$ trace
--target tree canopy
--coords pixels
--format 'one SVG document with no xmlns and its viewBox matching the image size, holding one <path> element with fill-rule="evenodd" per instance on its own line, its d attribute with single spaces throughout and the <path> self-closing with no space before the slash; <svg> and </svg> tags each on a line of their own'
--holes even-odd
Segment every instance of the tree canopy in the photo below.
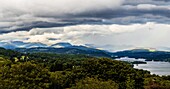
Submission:
<svg viewBox="0 0 170 89">
<path fill-rule="evenodd" d="M 91 57 L 83 55 L 74 55 L 41 53 L 25 54 L 20 53 L 12 51 L 11 52 L 13 53 L 5 54 L 1 54 L 4 52 L 8 52 L 7 50 L 3 49 L 2 48 L 0 59 L 0 88 L 5 89 L 170 89 L 170 76 L 163 76 L 151 75 L 150 72 L 142 70 L 136 69 L 134 69 L 132 65 L 128 63 L 106 58 L 99 58 Z"/>
</svg>

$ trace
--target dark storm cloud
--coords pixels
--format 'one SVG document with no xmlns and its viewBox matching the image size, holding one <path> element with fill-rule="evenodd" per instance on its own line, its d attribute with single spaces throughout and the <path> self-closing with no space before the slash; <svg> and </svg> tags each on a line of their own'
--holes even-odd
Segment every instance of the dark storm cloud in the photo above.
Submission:
<svg viewBox="0 0 170 89">
<path fill-rule="evenodd" d="M 97 20 L 75 17 L 77 18 L 72 18 L 72 15 L 74 15 L 87 12 L 89 11 L 92 12 L 99 12 L 104 10 L 115 9 L 119 7 L 120 7 L 123 2 L 123 0 L 100 0 L 102 1 L 94 0 L 85 0 L 87 1 L 81 0 L 47 0 L 22 0 L 0 0 L 0 33 L 8 32 L 13 31 L 25 30 L 29 30 L 33 28 L 37 28 L 56 27 L 71 25 L 81 24 L 88 23 L 96 23 Z"/>
<path fill-rule="evenodd" d="M 142 23 L 153 22 L 169 24 L 170 22 L 170 0 L 115 0 L 109 0 L 103 1 L 93 0 L 89 0 L 83 4 L 78 0 L 72 0 L 74 1 L 67 3 L 69 2 L 65 0 L 61 1 L 57 0 L 49 1 L 48 2 L 44 0 L 33 0 L 29 1 L 25 0 L 21 1 L 22 0 L 10 1 L 6 1 L 0 0 L 1 4 L 0 9 L 0 33 L 7 33 L 13 31 L 25 31 L 30 30 L 33 28 L 41 28 L 60 27 L 73 25 L 84 24 L 121 24 L 125 25 L 127 24 Z"/>
<path fill-rule="evenodd" d="M 143 5 L 133 6 L 128 5 L 124 6 L 121 6 L 123 7 L 116 10 L 109 10 L 96 13 L 91 12 L 87 13 L 79 14 L 80 15 L 75 15 L 75 17 L 92 18 L 105 19 L 106 21 L 109 20 L 109 22 L 102 21 L 101 23 L 106 24 L 110 23 L 111 24 L 126 24 L 141 23 L 145 23 L 151 21 L 151 22 L 166 23 L 166 24 L 170 23 L 170 7 L 166 6 L 167 7 L 163 6 L 159 6 L 148 4 L 141 4 Z M 131 18 L 132 17 L 134 18 Z"/>
<path fill-rule="evenodd" d="M 83 19 L 77 20 L 79 19 L 75 20 L 69 19 L 65 20 L 61 20 L 66 23 L 49 22 L 46 22 L 40 21 L 28 23 L 19 25 L 15 28 L 12 30 L 5 30 L 11 28 L 9 27 L 1 27 L 2 30 L 0 30 L 0 33 L 7 33 L 12 31 L 16 31 L 14 32 L 19 31 L 26 31 L 30 30 L 34 28 L 46 28 L 57 27 L 61 27 L 74 25 L 83 24 L 98 24 L 102 23 L 102 20 L 97 20 L 89 19 L 85 19 L 81 20 Z"/>
<path fill-rule="evenodd" d="M 155 1 L 159 1 L 170 2 L 170 0 L 152 0 Z"/>
</svg>

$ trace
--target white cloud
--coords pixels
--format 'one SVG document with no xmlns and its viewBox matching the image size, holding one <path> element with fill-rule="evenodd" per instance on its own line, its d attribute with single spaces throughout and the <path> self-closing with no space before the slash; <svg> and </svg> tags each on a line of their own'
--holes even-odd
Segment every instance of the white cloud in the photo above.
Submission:
<svg viewBox="0 0 170 89">
<path fill-rule="evenodd" d="M 154 10 L 159 9 L 166 9 L 170 10 L 170 5 L 163 6 L 159 6 L 151 4 L 139 4 L 138 6 L 137 4 L 137 9 L 148 10 L 153 10 L 156 9 Z"/>
<path fill-rule="evenodd" d="M 71 13 L 72 14 L 76 13 L 80 13 L 88 11 L 92 11 L 108 9 L 112 9 L 116 8 L 122 4 L 123 0 L 90 0 L 28 0 L 30 1 L 26 0 L 0 0 L 1 3 L 0 4 L 1 9 L 0 10 L 10 14 L 14 13 L 17 14 L 17 13 L 20 14 L 24 13 L 36 15 L 43 15 L 47 16 L 52 15 L 59 15 L 67 13 L 67 14 Z M 11 12 L 13 13 L 8 13 Z M 19 12 L 21 13 L 18 13 Z"/>
<path fill-rule="evenodd" d="M 140 4 L 136 5 L 125 5 L 121 8 L 125 9 L 129 10 L 127 9 L 132 10 L 151 10 L 149 11 L 154 10 L 170 10 L 170 5 L 162 5 L 148 4 Z"/>
<path fill-rule="evenodd" d="M 116 50 L 125 49 L 133 47 L 153 47 L 157 48 L 162 47 L 170 47 L 170 40 L 167 38 L 170 38 L 169 34 L 170 32 L 170 25 L 166 24 L 161 24 L 150 22 L 149 22 L 145 24 L 122 25 L 118 25 L 114 24 L 110 25 L 79 25 L 63 27 L 49 28 L 39 28 L 33 29 L 29 31 L 23 31 L 13 32 L 5 34 L 1 34 L 0 36 L 0 40 L 21 40 L 27 42 L 41 42 L 49 45 L 54 44 L 58 42 L 69 42 L 75 44 L 88 44 L 101 45 L 99 46 L 113 51 Z M 104 45 L 109 45 L 109 47 L 105 47 Z M 49 40 L 52 39 L 54 40 Z"/>
</svg>

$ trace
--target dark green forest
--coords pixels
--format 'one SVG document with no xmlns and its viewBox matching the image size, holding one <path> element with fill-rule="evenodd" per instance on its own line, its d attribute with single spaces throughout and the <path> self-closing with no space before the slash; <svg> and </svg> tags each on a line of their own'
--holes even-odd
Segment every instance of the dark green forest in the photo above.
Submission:
<svg viewBox="0 0 170 89">
<path fill-rule="evenodd" d="M 144 70 L 134 69 L 132 65 L 128 63 L 114 60 L 113 59 L 105 58 L 99 58 L 83 55 L 60 54 L 44 53 L 28 53 L 26 54 L 10 50 L 7 50 L 3 48 L 0 48 L 0 89 L 170 89 L 170 76 L 165 76 L 151 75 L 150 72 Z"/>
</svg>

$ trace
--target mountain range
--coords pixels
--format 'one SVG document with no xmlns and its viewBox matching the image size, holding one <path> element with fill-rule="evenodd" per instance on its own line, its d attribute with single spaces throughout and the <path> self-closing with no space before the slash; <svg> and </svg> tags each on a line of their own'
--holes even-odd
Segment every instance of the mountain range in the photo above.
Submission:
<svg viewBox="0 0 170 89">
<path fill-rule="evenodd" d="M 50 53 L 65 54 L 82 54 L 90 56 L 101 57 L 106 57 L 111 58 L 110 54 L 111 53 L 103 50 L 101 50 L 97 49 L 84 46 L 80 45 L 79 46 L 77 45 L 73 45 L 69 43 L 65 42 L 62 42 L 54 44 L 49 46 L 45 44 L 39 43 L 32 43 L 17 41 L 12 41 L 10 42 L 0 42 L 0 47 L 2 47 L 6 49 L 10 49 L 24 53 L 30 53 L 41 52 Z"/>
<path fill-rule="evenodd" d="M 26 53 L 34 53 L 38 52 L 47 53 L 67 54 L 81 54 L 90 56 L 101 57 L 105 57 L 114 59 L 117 58 L 126 57 L 139 59 L 137 58 L 143 58 L 149 60 L 154 60 L 165 61 L 170 60 L 170 52 L 163 51 L 159 51 L 151 49 L 137 49 L 127 50 L 115 52 L 111 52 L 104 50 L 102 50 L 85 46 L 79 45 L 73 45 L 69 43 L 65 42 L 57 43 L 50 46 L 40 43 L 26 43 L 18 41 L 14 41 L 10 42 L 0 42 L 0 47 L 6 48 L 7 49 L 11 49 L 19 52 Z"/>
<path fill-rule="evenodd" d="M 6 49 L 10 49 L 23 48 L 27 48 L 40 47 L 47 47 L 47 45 L 42 43 L 35 42 L 35 43 L 26 42 L 18 41 L 11 41 L 7 42 L 0 42 L 0 47 L 2 47 Z"/>
</svg>

